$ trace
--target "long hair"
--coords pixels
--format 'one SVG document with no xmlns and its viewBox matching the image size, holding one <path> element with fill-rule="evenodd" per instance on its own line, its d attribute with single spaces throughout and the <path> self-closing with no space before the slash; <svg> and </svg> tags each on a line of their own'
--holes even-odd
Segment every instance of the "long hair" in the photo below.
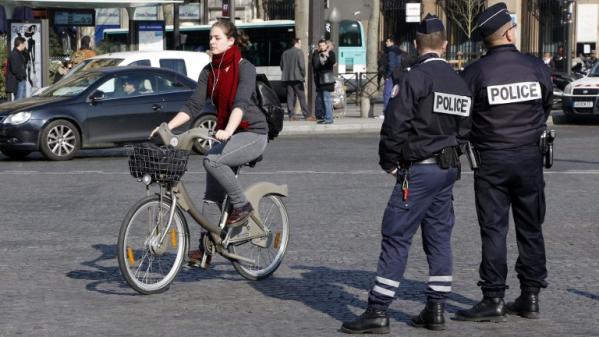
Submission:
<svg viewBox="0 0 599 337">
<path fill-rule="evenodd" d="M 221 19 L 214 23 L 211 28 L 218 27 L 222 29 L 227 38 L 234 38 L 236 44 L 242 49 L 246 49 L 249 45 L 249 37 L 244 33 L 239 30 L 238 29 L 231 20 L 227 20 Z"/>
<path fill-rule="evenodd" d="M 86 35 L 81 38 L 81 49 L 91 49 L 90 46 L 91 41 L 90 37 Z"/>
</svg>

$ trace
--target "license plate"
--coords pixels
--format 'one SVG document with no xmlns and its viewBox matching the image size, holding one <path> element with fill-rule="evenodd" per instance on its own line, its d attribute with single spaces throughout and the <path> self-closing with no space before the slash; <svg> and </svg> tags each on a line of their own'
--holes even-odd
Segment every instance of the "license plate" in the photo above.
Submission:
<svg viewBox="0 0 599 337">
<path fill-rule="evenodd" d="M 590 101 L 575 101 L 573 104 L 574 107 L 577 108 L 592 108 L 594 104 L 594 102 Z"/>
</svg>

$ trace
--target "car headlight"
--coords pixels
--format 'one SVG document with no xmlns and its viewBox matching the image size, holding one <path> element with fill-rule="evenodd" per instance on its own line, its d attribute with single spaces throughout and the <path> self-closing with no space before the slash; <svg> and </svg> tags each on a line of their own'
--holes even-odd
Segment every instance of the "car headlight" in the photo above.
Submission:
<svg viewBox="0 0 599 337">
<path fill-rule="evenodd" d="M 564 89 L 564 94 L 567 95 L 571 95 L 572 93 L 572 84 L 570 83 L 569 85 L 568 83 Z"/>
<path fill-rule="evenodd" d="M 16 125 L 22 124 L 30 120 L 31 116 L 31 112 L 25 111 L 21 112 L 19 112 L 15 114 L 10 115 L 5 119 L 3 123 L 5 124 L 9 124 Z"/>
</svg>

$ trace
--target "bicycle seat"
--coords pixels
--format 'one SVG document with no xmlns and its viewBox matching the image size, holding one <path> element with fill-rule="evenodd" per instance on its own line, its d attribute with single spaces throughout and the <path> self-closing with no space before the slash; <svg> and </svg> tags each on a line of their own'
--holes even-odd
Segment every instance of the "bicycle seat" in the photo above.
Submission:
<svg viewBox="0 0 599 337">
<path fill-rule="evenodd" d="M 254 168 L 257 163 L 263 160 L 263 156 L 261 154 L 259 157 L 243 165 L 243 166 L 247 166 L 251 168 Z"/>
</svg>

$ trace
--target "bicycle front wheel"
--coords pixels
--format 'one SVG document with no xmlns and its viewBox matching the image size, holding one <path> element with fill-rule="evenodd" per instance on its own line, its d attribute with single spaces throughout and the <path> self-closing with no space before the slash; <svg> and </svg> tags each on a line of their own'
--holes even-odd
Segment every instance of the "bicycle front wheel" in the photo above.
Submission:
<svg viewBox="0 0 599 337">
<path fill-rule="evenodd" d="M 169 218 L 171 206 L 171 200 L 163 198 L 161 203 L 159 196 L 150 196 L 141 200 L 131 208 L 122 223 L 118 240 L 118 261 L 120 270 L 127 283 L 135 290 L 142 294 L 153 294 L 162 292 L 168 289 L 180 270 L 186 254 L 189 236 L 187 224 L 184 217 L 178 208 L 175 212 L 172 223 L 167 232 L 166 228 Z"/>
<path fill-rule="evenodd" d="M 237 272 L 245 278 L 249 280 L 260 280 L 268 277 L 276 271 L 282 261 L 286 251 L 289 239 L 289 222 L 286 208 L 281 198 L 276 195 L 269 194 L 264 196 L 259 200 L 258 211 L 264 227 L 268 230 L 264 238 L 255 239 L 238 244 L 229 246 L 228 250 L 233 253 L 253 260 L 253 263 L 242 261 L 233 261 L 233 265 Z"/>
</svg>

